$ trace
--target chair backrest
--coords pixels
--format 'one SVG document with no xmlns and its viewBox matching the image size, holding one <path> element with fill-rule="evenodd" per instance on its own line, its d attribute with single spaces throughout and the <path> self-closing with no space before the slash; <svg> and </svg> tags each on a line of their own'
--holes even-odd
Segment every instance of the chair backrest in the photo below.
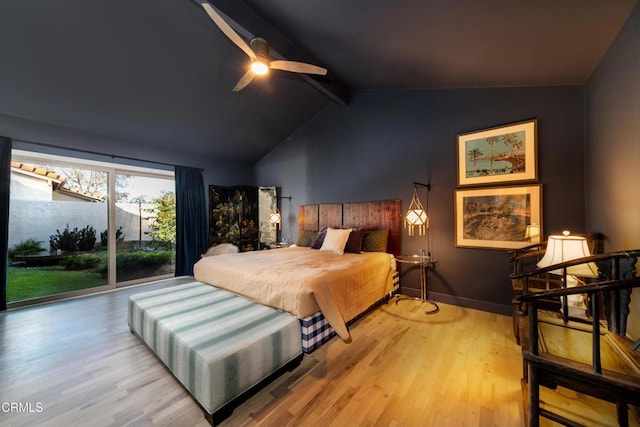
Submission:
<svg viewBox="0 0 640 427">
<path fill-rule="evenodd" d="M 212 246 L 201 256 L 204 257 L 213 256 L 222 254 L 231 253 L 238 253 L 240 248 L 230 243 L 223 243 L 216 245 Z"/>
<path fill-rule="evenodd" d="M 639 285 L 616 288 L 615 295 L 607 290 L 602 290 L 601 284 L 640 278 L 636 267 L 637 261 L 640 257 L 640 249 L 632 250 L 598 254 L 553 265 L 526 272 L 511 275 L 512 286 L 518 285 L 520 290 L 514 297 L 514 307 L 525 302 L 529 302 L 533 299 L 537 300 L 536 304 L 544 298 L 565 296 L 584 293 L 593 294 L 596 300 L 599 294 L 604 302 L 605 310 L 604 316 L 607 321 L 607 326 L 610 331 L 622 336 L 626 336 L 627 321 L 629 317 L 631 308 L 631 289 Z M 555 290 L 536 293 L 530 293 L 531 283 L 536 281 L 542 274 L 546 275 L 551 271 L 586 263 L 594 263 L 598 266 L 599 278 L 587 279 L 587 286 L 580 286 L 572 289 L 562 285 Z M 589 291 L 589 286 L 596 286 L 594 291 Z M 560 284 L 567 278 L 561 276 Z M 564 316 L 566 322 L 567 314 L 565 309 Z M 599 316 L 590 313 L 595 319 Z M 564 309 L 567 303 L 563 303 Z"/>
</svg>

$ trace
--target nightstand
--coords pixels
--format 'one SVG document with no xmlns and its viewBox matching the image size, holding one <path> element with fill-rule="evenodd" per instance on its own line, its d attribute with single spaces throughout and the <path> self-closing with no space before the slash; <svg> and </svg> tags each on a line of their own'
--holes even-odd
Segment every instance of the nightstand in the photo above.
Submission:
<svg viewBox="0 0 640 427">
<path fill-rule="evenodd" d="M 422 254 L 418 255 L 414 254 L 415 255 L 402 255 L 395 257 L 396 261 L 405 264 L 412 264 L 420 268 L 421 280 L 420 297 L 399 296 L 396 300 L 396 304 L 403 300 L 410 299 L 418 300 L 429 304 L 433 307 L 424 313 L 426 314 L 434 314 L 439 311 L 439 307 L 435 302 L 428 300 L 428 294 L 430 286 L 430 270 L 435 267 L 435 265 L 438 261 L 432 257 Z"/>
</svg>

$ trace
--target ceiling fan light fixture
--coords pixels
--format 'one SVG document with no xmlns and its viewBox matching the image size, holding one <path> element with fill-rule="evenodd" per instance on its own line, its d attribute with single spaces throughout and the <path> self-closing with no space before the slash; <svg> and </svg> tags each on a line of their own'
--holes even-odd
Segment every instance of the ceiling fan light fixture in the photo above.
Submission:
<svg viewBox="0 0 640 427">
<path fill-rule="evenodd" d="M 256 37 L 250 40 L 249 44 L 232 28 L 211 4 L 206 0 L 194 0 L 194 2 L 200 5 L 209 16 L 214 23 L 227 38 L 244 52 L 252 61 L 250 67 L 236 84 L 233 89 L 234 92 L 238 92 L 247 86 L 253 80 L 256 75 L 264 75 L 268 74 L 270 69 L 282 70 L 290 72 L 322 75 L 326 75 L 327 71 L 325 68 L 306 63 L 281 59 L 271 60 L 269 44 L 266 40 L 260 37 Z"/>
<path fill-rule="evenodd" d="M 251 68 L 252 72 L 257 75 L 263 75 L 267 74 L 269 70 L 269 66 L 264 62 L 258 59 L 253 62 L 252 61 Z"/>
</svg>

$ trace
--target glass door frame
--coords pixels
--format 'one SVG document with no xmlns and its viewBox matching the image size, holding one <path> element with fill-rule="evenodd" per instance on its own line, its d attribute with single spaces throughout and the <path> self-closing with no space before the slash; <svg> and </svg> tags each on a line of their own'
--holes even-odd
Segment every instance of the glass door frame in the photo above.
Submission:
<svg viewBox="0 0 640 427">
<path fill-rule="evenodd" d="M 46 164 L 62 167 L 68 167 L 107 173 L 108 177 L 107 215 L 108 233 L 107 245 L 108 261 L 107 285 L 99 286 L 26 300 L 11 302 L 7 302 L 7 308 L 15 308 L 23 306 L 32 305 L 105 291 L 136 284 L 172 277 L 174 276 L 170 274 L 116 283 L 116 173 L 124 174 L 155 177 L 163 179 L 175 179 L 174 171 L 94 160 L 80 158 L 80 151 L 75 158 L 72 153 L 65 155 L 52 154 L 13 148 L 12 153 L 12 160 L 25 163 Z"/>
<path fill-rule="evenodd" d="M 162 174 L 154 172 L 149 172 L 150 169 L 143 170 L 139 169 L 125 169 L 120 165 L 115 169 L 113 174 L 109 173 L 109 194 L 116 195 L 116 175 L 120 174 L 161 179 L 173 179 L 175 189 L 175 175 L 173 171 L 166 174 Z M 115 261 L 109 263 L 109 284 L 112 277 L 116 288 L 123 287 L 174 277 L 174 274 L 167 274 L 141 278 L 118 282 L 117 279 L 117 266 Z M 109 259 L 117 259 L 116 233 L 118 228 L 116 210 L 116 203 L 109 203 L 109 216 L 108 249 Z"/>
</svg>

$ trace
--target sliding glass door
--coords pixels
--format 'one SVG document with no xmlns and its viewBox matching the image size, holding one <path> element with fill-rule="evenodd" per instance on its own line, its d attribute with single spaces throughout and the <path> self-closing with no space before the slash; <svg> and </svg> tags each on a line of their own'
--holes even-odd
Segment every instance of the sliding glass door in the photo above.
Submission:
<svg viewBox="0 0 640 427">
<path fill-rule="evenodd" d="M 173 173 L 138 167 L 124 169 L 119 165 L 14 150 L 11 167 L 9 238 L 9 262 L 7 286 L 7 302 L 11 305 L 19 305 L 92 292 L 143 281 L 172 276 L 175 270 L 175 195 Z"/>
<path fill-rule="evenodd" d="M 175 187 L 173 179 L 137 174 L 117 172 L 115 177 L 118 188 L 116 206 L 116 279 L 119 284 L 135 282 L 158 276 L 173 275 L 175 271 Z"/>
<path fill-rule="evenodd" d="M 63 167 L 50 163 L 12 161 L 10 199 L 9 242 L 9 262 L 7 292 L 7 303 L 35 299 L 108 285 L 108 250 L 99 237 L 108 231 L 108 173 L 79 167 Z"/>
</svg>

